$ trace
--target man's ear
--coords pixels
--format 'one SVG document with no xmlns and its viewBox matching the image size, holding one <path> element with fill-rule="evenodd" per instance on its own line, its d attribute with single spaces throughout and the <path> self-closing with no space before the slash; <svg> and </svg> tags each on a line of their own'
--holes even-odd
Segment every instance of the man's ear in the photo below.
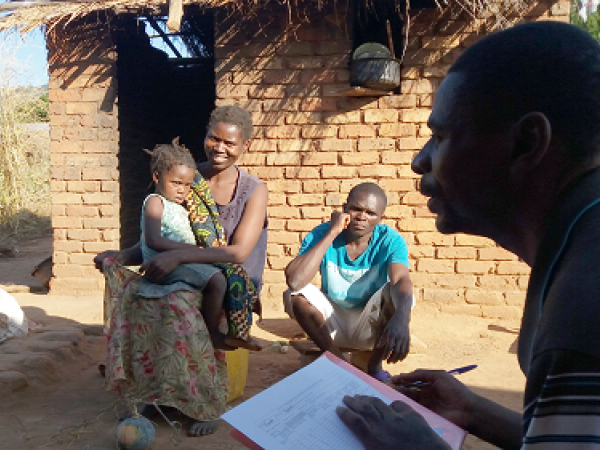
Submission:
<svg viewBox="0 0 600 450">
<path fill-rule="evenodd" d="M 157 172 L 153 172 L 152 175 L 152 179 L 154 183 L 158 184 L 159 182 L 159 173 Z"/>
<path fill-rule="evenodd" d="M 518 177 L 526 175 L 537 167 L 546 154 L 550 146 L 552 135 L 551 125 L 546 115 L 540 112 L 532 112 L 525 115 L 514 125 L 513 132 L 513 145 L 511 155 L 511 174 Z"/>
</svg>

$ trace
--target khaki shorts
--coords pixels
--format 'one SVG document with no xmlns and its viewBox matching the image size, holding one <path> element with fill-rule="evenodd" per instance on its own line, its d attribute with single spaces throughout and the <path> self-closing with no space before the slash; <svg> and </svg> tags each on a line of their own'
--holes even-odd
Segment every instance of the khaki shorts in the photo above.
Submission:
<svg viewBox="0 0 600 450">
<path fill-rule="evenodd" d="M 375 340 L 379 334 L 380 329 L 385 325 L 380 318 L 382 299 L 382 291 L 385 286 L 374 293 L 363 309 L 345 309 L 328 299 L 321 290 L 312 284 L 309 284 L 302 289 L 289 295 L 284 295 L 284 304 L 285 310 L 290 317 L 294 318 L 293 309 L 291 303 L 291 295 L 302 294 L 323 316 L 329 333 L 335 345 L 341 349 L 366 350 L 372 350 L 376 344 Z"/>
</svg>

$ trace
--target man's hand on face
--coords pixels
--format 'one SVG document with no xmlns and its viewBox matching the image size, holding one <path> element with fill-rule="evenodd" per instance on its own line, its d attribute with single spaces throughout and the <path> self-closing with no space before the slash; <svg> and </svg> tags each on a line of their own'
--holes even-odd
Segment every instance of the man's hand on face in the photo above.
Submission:
<svg viewBox="0 0 600 450">
<path fill-rule="evenodd" d="M 338 211 L 334 211 L 331 216 L 330 225 L 330 231 L 338 235 L 347 227 L 350 222 L 351 216 L 347 213 Z"/>
<path fill-rule="evenodd" d="M 385 349 L 382 356 L 383 359 L 387 359 L 387 362 L 393 364 L 406 358 L 410 348 L 410 333 L 408 323 L 399 323 L 392 319 L 387 323 L 377 344 L 377 348 L 383 348 Z"/>
<path fill-rule="evenodd" d="M 343 400 L 346 407 L 338 406 L 336 411 L 342 421 L 362 443 L 367 450 L 395 450 L 400 448 L 408 450 L 446 450 L 450 448 L 433 430 L 425 421 L 422 416 L 407 405 L 397 401 L 388 406 L 378 398 L 359 395 L 354 396 L 345 396 Z"/>
</svg>

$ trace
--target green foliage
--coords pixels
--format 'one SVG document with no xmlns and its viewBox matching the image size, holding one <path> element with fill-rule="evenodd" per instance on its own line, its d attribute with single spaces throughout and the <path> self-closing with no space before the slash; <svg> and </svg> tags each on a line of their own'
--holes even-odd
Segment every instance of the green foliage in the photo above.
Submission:
<svg viewBox="0 0 600 450">
<path fill-rule="evenodd" d="M 27 101 L 22 104 L 17 106 L 17 120 L 22 123 L 28 123 L 49 122 L 49 98 L 47 92 L 37 97 Z"/>
<path fill-rule="evenodd" d="M 584 21 L 582 17 L 578 13 L 578 5 L 576 0 L 572 0 L 572 4 L 570 16 L 570 22 L 575 25 L 589 32 L 596 40 L 600 40 L 600 12 L 597 10 L 587 15 L 587 20 Z"/>
</svg>

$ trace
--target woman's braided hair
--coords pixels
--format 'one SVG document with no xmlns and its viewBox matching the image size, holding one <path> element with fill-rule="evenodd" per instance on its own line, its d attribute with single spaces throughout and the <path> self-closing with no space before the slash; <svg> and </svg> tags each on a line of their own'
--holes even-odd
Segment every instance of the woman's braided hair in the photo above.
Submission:
<svg viewBox="0 0 600 450">
<path fill-rule="evenodd" d="M 171 144 L 158 144 L 152 151 L 144 149 L 151 157 L 150 165 L 151 173 L 156 173 L 161 174 L 170 171 L 175 165 L 183 165 L 196 170 L 196 163 L 189 150 L 183 145 L 179 143 L 179 137 L 176 137 Z"/>
<path fill-rule="evenodd" d="M 251 138 L 253 130 L 252 118 L 249 112 L 237 105 L 227 105 L 225 106 L 216 107 L 211 114 L 208 125 L 208 129 L 220 122 L 237 126 L 241 133 L 244 144 Z"/>
</svg>

